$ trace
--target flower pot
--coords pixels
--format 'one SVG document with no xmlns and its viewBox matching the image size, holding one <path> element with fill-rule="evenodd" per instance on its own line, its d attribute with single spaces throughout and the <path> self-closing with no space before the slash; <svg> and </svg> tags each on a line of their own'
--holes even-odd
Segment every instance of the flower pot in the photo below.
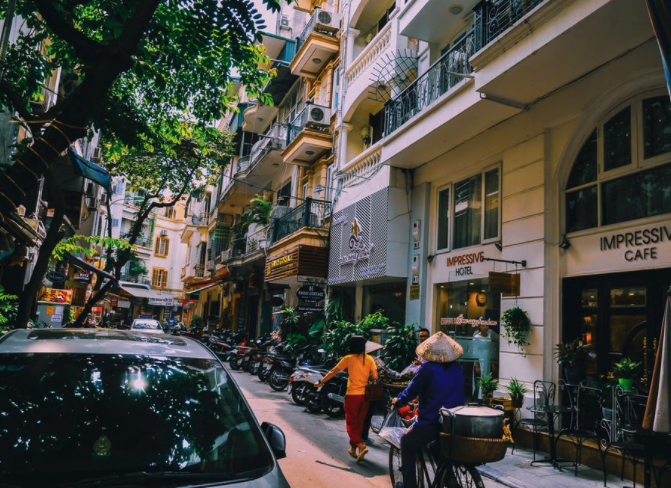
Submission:
<svg viewBox="0 0 671 488">
<path fill-rule="evenodd" d="M 585 377 L 585 373 L 583 368 L 577 367 L 572 367 L 564 366 L 564 374 L 566 381 L 570 384 L 579 384 Z"/>
<path fill-rule="evenodd" d="M 512 406 L 517 409 L 518 409 L 522 408 L 524 401 L 524 395 L 514 395 L 516 396 L 511 395 Z"/>
<path fill-rule="evenodd" d="M 629 378 L 620 378 L 619 377 L 618 382 L 620 386 L 624 391 L 628 391 L 632 389 L 633 385 L 633 379 Z"/>
</svg>

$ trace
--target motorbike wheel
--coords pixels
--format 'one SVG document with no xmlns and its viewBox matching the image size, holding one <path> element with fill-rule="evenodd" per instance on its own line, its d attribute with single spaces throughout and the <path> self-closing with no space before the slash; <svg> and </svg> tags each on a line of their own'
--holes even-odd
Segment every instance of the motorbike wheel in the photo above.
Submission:
<svg viewBox="0 0 671 488">
<path fill-rule="evenodd" d="M 333 385 L 326 385 L 322 391 L 322 395 L 321 400 L 322 404 L 321 407 L 324 412 L 330 417 L 336 418 L 342 416 L 344 413 L 344 406 L 342 403 L 332 400 L 328 398 L 328 393 L 337 393 L 337 386 Z"/>
<path fill-rule="evenodd" d="M 298 384 L 293 387 L 291 393 L 292 398 L 294 402 L 295 403 L 300 406 L 304 406 L 304 395 L 305 385 L 303 384 Z"/>
<path fill-rule="evenodd" d="M 262 366 L 261 366 L 258 371 L 257 375 L 260 381 L 265 382 L 268 374 L 266 369 Z"/>
<path fill-rule="evenodd" d="M 250 366 L 250 361 L 248 358 L 247 360 L 243 360 L 241 366 L 242 370 L 246 372 L 249 372 Z"/>
<path fill-rule="evenodd" d="M 230 360 L 229 362 L 231 369 L 235 370 L 239 370 L 240 368 L 240 363 L 238 362 L 238 358 L 237 356 L 233 356 Z"/>
<path fill-rule="evenodd" d="M 322 411 L 322 404 L 321 397 L 323 393 L 321 392 L 317 392 L 315 386 L 306 386 L 304 393 L 304 401 L 306 408 L 310 413 L 317 414 Z"/>
<path fill-rule="evenodd" d="M 271 388 L 276 391 L 282 391 L 286 389 L 290 380 L 280 379 L 282 373 L 280 369 L 272 369 L 269 375 L 268 381 Z"/>
<path fill-rule="evenodd" d="M 255 362 L 251 364 L 249 368 L 249 373 L 252 375 L 257 375 L 260 368 L 260 363 Z"/>
</svg>

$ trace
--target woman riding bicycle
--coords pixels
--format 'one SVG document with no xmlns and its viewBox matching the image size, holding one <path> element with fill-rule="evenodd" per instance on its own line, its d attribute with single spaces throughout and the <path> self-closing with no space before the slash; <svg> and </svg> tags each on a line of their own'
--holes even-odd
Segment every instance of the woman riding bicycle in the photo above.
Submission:
<svg viewBox="0 0 671 488">
<path fill-rule="evenodd" d="M 417 452 L 424 446 L 437 439 L 440 431 L 440 418 L 439 409 L 444 408 L 452 408 L 464 404 L 464 375 L 462 367 L 457 361 L 463 354 L 463 349 L 458 343 L 441 332 L 438 332 L 419 345 L 416 350 L 417 355 L 425 361 L 410 384 L 392 403 L 397 407 L 402 407 L 419 396 L 419 411 L 418 420 L 401 439 L 401 450 L 403 482 L 397 483 L 396 488 L 416 488 L 415 460 Z"/>
</svg>

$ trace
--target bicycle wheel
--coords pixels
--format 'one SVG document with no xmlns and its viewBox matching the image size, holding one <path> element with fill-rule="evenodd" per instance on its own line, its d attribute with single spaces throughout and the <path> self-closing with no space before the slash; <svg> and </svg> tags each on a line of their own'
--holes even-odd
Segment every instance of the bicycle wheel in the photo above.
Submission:
<svg viewBox="0 0 671 488">
<path fill-rule="evenodd" d="M 485 488 L 484 482 L 482 480 L 481 476 L 475 467 L 471 465 L 455 464 L 445 464 L 439 469 L 440 477 L 440 482 L 437 487 L 444 488 Z"/>
<path fill-rule="evenodd" d="M 392 445 L 389 452 L 389 471 L 392 487 L 395 487 L 397 482 L 403 482 L 403 476 L 401 470 L 402 463 L 401 456 L 401 450 L 398 448 Z M 426 486 L 424 478 L 424 473 L 419 458 L 416 461 L 416 475 L 417 485 L 419 488 L 423 488 Z"/>
</svg>

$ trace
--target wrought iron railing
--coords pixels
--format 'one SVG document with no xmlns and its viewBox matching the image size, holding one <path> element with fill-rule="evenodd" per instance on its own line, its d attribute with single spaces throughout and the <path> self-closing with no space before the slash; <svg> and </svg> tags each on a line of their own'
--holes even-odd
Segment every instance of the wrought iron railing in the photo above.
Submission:
<svg viewBox="0 0 671 488">
<path fill-rule="evenodd" d="M 195 277 L 204 277 L 205 271 L 205 265 L 203 264 L 197 264 L 194 269 L 194 273 Z"/>
<path fill-rule="evenodd" d="M 242 166 L 238 166 L 238 172 L 251 171 L 267 154 L 273 150 L 282 150 L 286 147 L 287 135 L 287 124 L 274 124 L 268 132 L 260 136 L 260 139 L 253 144 L 249 150 L 249 155 L 241 157 Z"/>
<path fill-rule="evenodd" d="M 262 227 L 254 232 L 242 238 L 232 239 L 231 257 L 241 257 L 249 255 L 267 247 L 268 233 L 268 227 Z"/>
<path fill-rule="evenodd" d="M 307 198 L 302 204 L 289 210 L 285 215 L 272 221 L 270 234 L 271 238 L 270 245 L 306 227 L 315 228 L 323 228 L 329 225 L 327 217 L 331 214 L 331 202 L 329 202 Z"/>
<path fill-rule="evenodd" d="M 124 281 L 132 283 L 136 283 L 140 284 L 151 285 L 151 280 L 145 275 L 133 275 L 126 273 L 122 273 L 120 277 L 120 281 Z"/>
<path fill-rule="evenodd" d="M 310 34 L 314 31 L 314 27 L 316 22 L 317 15 L 316 15 L 319 10 L 318 8 L 315 8 L 314 13 L 304 28 L 302 32 L 296 41 L 296 53 L 298 53 L 307 40 Z"/>
<path fill-rule="evenodd" d="M 234 258 L 236 257 L 240 257 L 244 255 L 246 251 L 246 237 L 232 239 L 231 246 L 232 252 L 230 256 Z"/>
<path fill-rule="evenodd" d="M 475 14 L 475 52 L 481 49 L 518 21 L 525 15 L 532 10 L 538 5 L 547 0 L 498 0 L 495 2 L 487 1 L 479 3 L 474 10 Z"/>
<path fill-rule="evenodd" d="M 424 73 L 398 95 L 385 104 L 385 135 L 390 134 L 404 124 L 411 118 L 424 110 L 472 72 L 472 68 L 468 60 L 475 53 L 474 31 L 471 30 Z"/>
<path fill-rule="evenodd" d="M 286 129 L 286 146 L 290 145 L 292 142 L 308 124 L 308 118 L 310 109 L 317 107 L 323 108 L 326 113 L 330 113 L 330 108 L 328 107 L 307 103 Z M 324 131 L 328 131 L 328 124 L 322 127 Z M 321 129 L 321 127 L 315 126 L 315 128 Z"/>
</svg>

